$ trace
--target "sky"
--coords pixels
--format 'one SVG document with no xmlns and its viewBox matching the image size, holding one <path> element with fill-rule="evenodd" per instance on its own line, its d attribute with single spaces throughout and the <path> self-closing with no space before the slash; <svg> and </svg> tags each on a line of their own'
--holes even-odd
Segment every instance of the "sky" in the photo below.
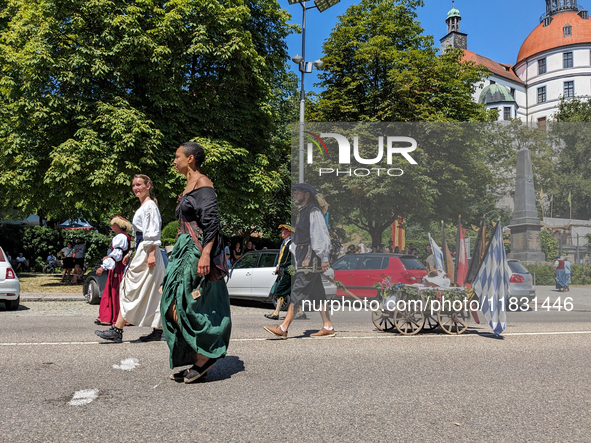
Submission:
<svg viewBox="0 0 591 443">
<path fill-rule="evenodd" d="M 498 0 L 494 1 L 476 0 L 455 0 L 455 6 L 461 13 L 461 32 L 468 34 L 468 50 L 502 63 L 514 64 L 521 45 L 528 35 L 539 23 L 540 16 L 545 12 L 545 0 Z M 313 61 L 322 57 L 322 44 L 328 38 L 340 15 L 344 14 L 348 7 L 359 2 L 352 0 L 343 0 L 338 4 L 321 13 L 315 8 L 306 11 L 306 61 Z M 452 6 L 452 0 L 424 0 L 425 7 L 418 9 L 418 19 L 425 30 L 425 34 L 432 35 L 438 47 L 439 40 L 447 34 L 445 19 Z M 292 23 L 302 25 L 302 8 L 299 4 L 289 5 L 287 0 L 279 0 L 281 6 L 292 14 Z M 287 38 L 290 58 L 302 52 L 302 34 L 293 34 Z M 305 90 L 319 90 L 312 85 L 317 81 L 315 72 L 305 75 Z M 591 9 L 591 0 L 588 6 L 583 0 L 582 5 Z M 293 70 L 299 75 L 296 65 L 293 63 Z M 313 6 L 313 1 L 308 1 L 308 6 Z"/>
</svg>

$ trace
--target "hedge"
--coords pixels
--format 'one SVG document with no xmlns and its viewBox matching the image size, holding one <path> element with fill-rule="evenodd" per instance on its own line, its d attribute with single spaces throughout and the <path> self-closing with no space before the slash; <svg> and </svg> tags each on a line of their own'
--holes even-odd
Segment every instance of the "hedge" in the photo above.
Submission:
<svg viewBox="0 0 591 443">
<path fill-rule="evenodd" d="M 37 226 L 7 225 L 0 225 L 0 246 L 15 259 L 21 251 L 26 259 L 27 257 L 31 271 L 41 271 L 50 252 L 55 255 L 70 241 L 74 243 L 77 238 L 81 238 L 85 241 L 87 249 L 86 256 L 86 268 L 98 265 L 110 246 L 111 237 L 92 231 L 64 229 L 54 229 Z"/>
<path fill-rule="evenodd" d="M 553 262 L 547 262 L 544 264 L 522 264 L 533 276 L 535 271 L 535 285 L 551 286 L 555 285 Z M 587 264 L 578 265 L 576 264 L 571 264 L 571 285 L 591 285 L 591 266 Z"/>
</svg>

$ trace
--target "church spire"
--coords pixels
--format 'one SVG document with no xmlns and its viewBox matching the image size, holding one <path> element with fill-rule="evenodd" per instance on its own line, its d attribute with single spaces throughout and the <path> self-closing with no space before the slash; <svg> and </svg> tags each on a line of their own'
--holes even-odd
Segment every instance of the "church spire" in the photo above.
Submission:
<svg viewBox="0 0 591 443">
<path fill-rule="evenodd" d="M 447 35 L 440 40 L 442 53 L 449 47 L 467 49 L 467 34 L 461 33 L 460 30 L 461 15 L 459 10 L 455 8 L 455 1 L 452 1 L 452 9 L 447 14 L 446 22 L 447 26 Z"/>
<path fill-rule="evenodd" d="M 452 9 L 448 12 L 446 21 L 447 25 L 447 33 L 454 32 L 460 32 L 460 26 L 461 18 L 460 11 L 455 8 L 455 1 L 452 1 Z"/>
</svg>

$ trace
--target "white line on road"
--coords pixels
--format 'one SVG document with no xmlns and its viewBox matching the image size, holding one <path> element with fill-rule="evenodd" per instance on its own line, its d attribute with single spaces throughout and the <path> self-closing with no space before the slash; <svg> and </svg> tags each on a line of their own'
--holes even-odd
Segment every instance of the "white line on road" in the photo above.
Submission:
<svg viewBox="0 0 591 443">
<path fill-rule="evenodd" d="M 86 390 L 81 390 L 75 392 L 72 399 L 68 404 L 72 406 L 81 406 L 86 405 L 90 403 L 98 397 L 98 389 L 88 389 Z"/>
<path fill-rule="evenodd" d="M 114 370 L 115 369 L 119 369 L 129 371 L 134 370 L 138 365 L 139 367 L 139 360 L 136 358 L 128 358 L 123 360 L 122 360 L 120 365 L 113 365 Z"/>
<path fill-rule="evenodd" d="M 494 336 L 494 333 L 469 333 L 457 335 L 443 334 L 430 334 L 429 333 L 411 336 L 406 336 L 397 334 L 377 336 L 339 336 L 327 338 L 301 337 L 296 336 L 291 338 L 291 340 L 337 340 L 374 339 L 398 339 L 446 337 L 471 337 Z M 591 331 L 557 331 L 555 332 L 527 332 L 503 333 L 502 336 L 524 336 L 547 335 L 566 335 L 591 334 Z M 76 345 L 105 344 L 105 342 L 67 342 L 39 343 L 28 342 L 24 343 L 0 343 L 0 346 L 28 346 L 51 345 Z M 275 341 L 284 341 L 279 339 L 267 338 L 238 338 L 230 340 L 233 342 Z"/>
</svg>

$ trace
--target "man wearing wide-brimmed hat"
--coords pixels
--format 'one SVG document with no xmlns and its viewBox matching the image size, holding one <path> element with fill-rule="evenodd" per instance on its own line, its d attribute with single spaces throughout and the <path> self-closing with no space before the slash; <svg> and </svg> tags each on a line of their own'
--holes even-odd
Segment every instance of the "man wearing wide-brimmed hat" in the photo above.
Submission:
<svg viewBox="0 0 591 443">
<path fill-rule="evenodd" d="M 110 248 L 101 265 L 95 273 L 100 276 L 104 270 L 108 271 L 107 283 L 102 294 L 99 310 L 99 315 L 95 321 L 96 324 L 103 325 L 110 325 L 115 324 L 119 314 L 120 306 L 119 289 L 121 281 L 123 277 L 125 266 L 123 263 L 123 258 L 129 250 L 130 241 L 130 237 L 128 233 L 132 231 L 131 223 L 123 217 L 115 216 L 110 219 L 111 228 L 115 235 L 112 240 Z"/>
<path fill-rule="evenodd" d="M 278 320 L 280 311 L 284 301 L 286 299 L 290 296 L 291 290 L 291 276 L 289 272 L 289 268 L 292 264 L 292 255 L 290 251 L 291 241 L 291 237 L 293 228 L 286 224 L 281 224 L 279 227 L 283 241 L 280 247 L 280 252 L 277 266 L 275 272 L 277 276 L 276 280 L 270 292 L 270 298 L 276 301 L 276 310 L 271 314 L 265 314 L 265 317 L 274 320 Z"/>
<path fill-rule="evenodd" d="M 294 316 L 295 306 L 301 306 L 304 300 L 318 301 L 323 307 L 320 311 L 324 327 L 310 336 L 315 337 L 332 337 L 336 335 L 325 305 L 326 296 L 322 282 L 322 273 L 329 270 L 330 238 L 324 217 L 328 205 L 318 194 L 314 187 L 305 183 L 292 186 L 294 202 L 298 207 L 294 236 L 296 272 L 293 281 L 289 307 L 285 319 L 281 325 L 264 328 L 270 333 L 278 338 L 286 339 L 289 327 Z"/>
</svg>

